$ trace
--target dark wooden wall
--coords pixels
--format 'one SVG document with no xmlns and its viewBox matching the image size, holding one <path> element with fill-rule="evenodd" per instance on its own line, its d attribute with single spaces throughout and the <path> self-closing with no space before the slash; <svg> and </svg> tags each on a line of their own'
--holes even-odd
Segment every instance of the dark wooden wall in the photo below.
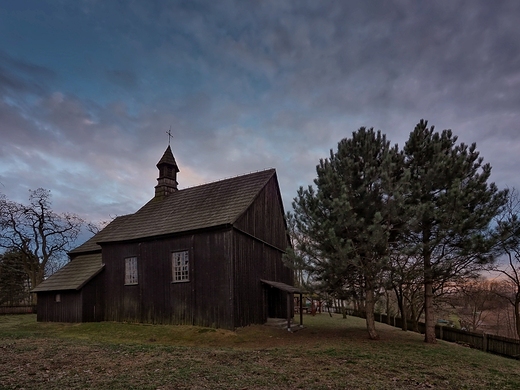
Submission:
<svg viewBox="0 0 520 390">
<path fill-rule="evenodd" d="M 235 327 L 243 326 L 253 323 L 264 323 L 268 316 L 286 318 L 287 308 L 286 293 L 262 284 L 260 279 L 282 282 L 292 286 L 294 281 L 293 271 L 284 266 L 282 259 L 283 254 L 289 244 L 280 193 L 275 176 L 268 183 L 251 206 L 237 222 L 234 239 L 234 275 Z"/>
<path fill-rule="evenodd" d="M 187 234 L 174 237 L 136 243 L 127 243 L 107 244 L 103 246 L 103 260 L 106 265 L 106 287 L 105 319 L 111 321 L 183 324 L 229 328 L 233 328 L 231 277 L 231 229 L 203 231 L 197 234 Z M 190 281 L 172 283 L 171 252 L 189 250 L 190 266 Z M 139 284 L 124 286 L 124 259 L 135 255 L 138 259 Z"/>
<path fill-rule="evenodd" d="M 104 287 L 104 270 L 99 274 L 97 275 L 91 280 L 81 289 L 82 309 L 82 322 L 98 322 L 104 320 L 104 304 L 105 300 Z"/>
<path fill-rule="evenodd" d="M 70 290 L 72 291 L 64 291 L 42 292 L 38 292 L 37 311 L 37 321 L 48 322 L 82 322 L 82 306 L 81 291 Z M 56 303 L 55 298 L 56 294 L 60 294 L 61 301 Z"/>
<path fill-rule="evenodd" d="M 276 300 L 271 299 L 271 304 L 276 303 L 276 307 L 268 307 L 268 297 L 267 292 L 272 289 L 259 280 L 264 279 L 281 282 L 292 285 L 293 279 L 291 270 L 284 266 L 282 262 L 282 253 L 275 249 L 246 235 L 236 232 L 235 239 L 235 289 L 235 327 L 245 326 L 251 324 L 264 324 L 268 316 L 272 316 L 282 318 L 286 318 L 286 304 L 285 293 L 278 290 L 270 292 L 272 299 L 273 295 L 278 296 Z"/>
<path fill-rule="evenodd" d="M 92 278 L 80 291 L 73 290 L 42 292 L 38 292 L 37 311 L 37 321 L 50 322 L 89 322 L 102 321 L 104 317 L 103 302 L 104 304 L 104 271 Z M 60 294 L 61 302 L 55 302 L 56 294 Z"/>
<path fill-rule="evenodd" d="M 260 278 L 293 285 L 293 272 L 282 264 L 282 255 L 289 244 L 279 186 L 275 174 L 247 210 L 233 225 L 156 239 L 144 239 L 138 242 L 102 244 L 102 254 L 105 270 L 90 281 L 79 291 L 61 291 L 61 302 L 55 302 L 55 293 L 38 293 L 38 321 L 63 321 L 67 322 L 110 321 L 200 325 L 232 329 L 254 323 L 264 323 L 268 316 L 285 317 L 287 308 L 286 294 L 261 283 Z M 189 251 L 190 269 L 190 280 L 186 282 L 172 282 L 172 251 Z M 138 267 L 138 285 L 125 285 L 125 261 L 126 257 L 137 257 Z"/>
<path fill-rule="evenodd" d="M 276 180 L 276 176 L 273 176 L 248 209 L 236 222 L 233 226 L 273 246 L 285 251 L 289 243 L 284 215 L 283 205 L 279 188 Z"/>
</svg>

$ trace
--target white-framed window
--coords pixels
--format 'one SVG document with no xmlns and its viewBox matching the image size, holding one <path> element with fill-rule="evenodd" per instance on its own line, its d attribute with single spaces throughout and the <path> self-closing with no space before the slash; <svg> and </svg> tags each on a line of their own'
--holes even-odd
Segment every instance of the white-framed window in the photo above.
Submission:
<svg viewBox="0 0 520 390">
<path fill-rule="evenodd" d="M 181 251 L 177 252 L 172 252 L 172 282 L 180 282 L 189 281 L 189 255 L 188 251 Z"/>
<path fill-rule="evenodd" d="M 128 257 L 130 258 L 125 258 L 125 285 L 131 285 L 138 284 L 138 274 L 137 261 L 137 257 Z"/>
<path fill-rule="evenodd" d="M 55 295 L 55 302 L 59 303 L 60 301 L 61 303 L 61 296 L 59 293 Z"/>
</svg>

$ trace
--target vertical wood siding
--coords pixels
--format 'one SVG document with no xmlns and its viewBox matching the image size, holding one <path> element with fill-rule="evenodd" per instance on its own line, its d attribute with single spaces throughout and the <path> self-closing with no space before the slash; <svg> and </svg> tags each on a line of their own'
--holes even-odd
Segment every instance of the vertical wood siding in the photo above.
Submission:
<svg viewBox="0 0 520 390">
<path fill-rule="evenodd" d="M 105 264 L 105 291 L 106 295 L 105 306 L 105 320 L 110 321 L 118 321 L 139 322 L 140 318 L 140 284 L 137 285 L 125 286 L 125 268 L 124 259 L 127 257 L 138 256 L 138 264 L 139 282 L 141 282 L 141 273 L 142 261 L 139 255 L 139 245 L 134 243 L 130 244 L 117 243 L 109 245 L 103 246 L 102 251 L 103 261 Z"/>
<path fill-rule="evenodd" d="M 104 270 L 101 273 L 97 275 L 84 286 L 81 291 L 82 305 L 82 322 L 96 322 L 104 320 L 104 303 L 105 299 L 104 290 Z"/>
<path fill-rule="evenodd" d="M 251 205 L 234 225 L 167 237 L 127 243 L 107 243 L 102 245 L 102 255 L 105 268 L 103 272 L 84 286 L 81 292 L 61 292 L 62 302 L 54 302 L 55 293 L 40 293 L 38 297 L 38 321 L 65 321 L 72 322 L 100 320 L 176 324 L 189 324 L 233 329 L 240 326 L 265 322 L 268 316 L 286 317 L 286 294 L 262 284 L 260 278 L 293 285 L 293 272 L 282 264 L 282 254 L 289 244 L 279 188 L 274 175 Z M 189 251 L 189 281 L 172 283 L 172 251 Z M 137 256 L 138 285 L 125 285 L 125 258 Z"/>
<path fill-rule="evenodd" d="M 103 292 L 104 288 L 103 271 L 86 284 L 80 291 L 70 290 L 63 291 L 41 292 L 38 293 L 37 311 L 37 321 L 52 322 L 85 322 L 102 321 L 104 318 L 103 304 L 104 300 Z M 55 302 L 56 294 L 60 294 L 60 302 Z"/>
<path fill-rule="evenodd" d="M 235 224 L 236 227 L 261 240 L 283 250 L 287 248 L 289 244 L 286 225 L 279 187 L 275 176 L 269 180 L 269 181 L 259 194 L 254 202 L 238 220 Z"/>
<path fill-rule="evenodd" d="M 103 246 L 103 259 L 106 265 L 106 290 L 105 319 L 111 321 L 183 324 L 229 328 L 233 328 L 231 281 L 231 228 L 223 230 L 211 230 L 195 234 L 182 235 L 163 239 L 130 244 L 112 244 Z M 190 273 L 188 282 L 172 282 L 172 251 L 189 251 L 189 261 Z M 137 285 L 124 286 L 124 257 L 137 256 L 139 281 Z"/>
<path fill-rule="evenodd" d="M 286 293 L 262 284 L 259 279 L 264 279 L 281 282 L 292 285 L 294 281 L 293 271 L 284 266 L 282 259 L 283 253 L 289 244 L 279 188 L 275 177 L 273 177 L 259 194 L 256 199 L 235 225 L 238 229 L 234 233 L 234 275 L 235 327 L 243 326 L 253 323 L 264 323 L 268 316 L 286 317 Z"/>
<path fill-rule="evenodd" d="M 42 292 L 38 293 L 37 312 L 37 321 L 48 322 L 82 322 L 82 306 L 81 291 L 54 291 L 52 292 Z M 55 299 L 56 294 L 60 294 L 61 302 L 56 302 Z"/>
<path fill-rule="evenodd" d="M 284 292 L 261 283 L 260 279 L 264 279 L 281 282 L 291 285 L 293 284 L 293 272 L 283 265 L 281 252 L 246 235 L 235 232 L 235 300 L 235 327 L 245 326 L 252 323 L 260 324 L 265 322 L 268 316 L 286 318 L 286 296 Z"/>
</svg>

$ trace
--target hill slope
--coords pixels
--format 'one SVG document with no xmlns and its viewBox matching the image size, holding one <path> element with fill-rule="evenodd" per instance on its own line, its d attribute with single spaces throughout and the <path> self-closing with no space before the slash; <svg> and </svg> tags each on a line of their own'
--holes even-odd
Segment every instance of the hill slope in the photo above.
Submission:
<svg viewBox="0 0 520 390">
<path fill-rule="evenodd" d="M 322 314 L 315 317 L 304 316 L 306 328 L 296 333 L 260 326 L 252 326 L 233 332 L 217 329 L 195 327 L 106 323 L 71 324 L 37 323 L 33 315 L 0 317 L 0 388 L 59 389 L 63 388 L 82 389 L 92 388 L 105 389 L 277 389 L 418 389 L 422 388 L 441 389 L 520 389 L 520 365 L 518 361 L 500 357 L 441 341 L 436 345 L 425 344 L 421 335 L 400 330 L 383 324 L 376 324 L 382 340 L 368 341 L 364 320 L 352 317 L 345 319 Z"/>
</svg>

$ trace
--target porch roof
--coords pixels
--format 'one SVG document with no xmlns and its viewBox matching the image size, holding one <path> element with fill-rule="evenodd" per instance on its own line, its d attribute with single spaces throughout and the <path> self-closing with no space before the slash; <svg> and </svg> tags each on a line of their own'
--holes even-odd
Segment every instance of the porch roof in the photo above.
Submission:
<svg viewBox="0 0 520 390">
<path fill-rule="evenodd" d="M 261 282 L 262 282 L 278 289 L 289 293 L 296 293 L 301 294 L 303 293 L 300 289 L 286 284 L 281 282 L 272 281 L 261 279 L 260 278 Z"/>
</svg>

